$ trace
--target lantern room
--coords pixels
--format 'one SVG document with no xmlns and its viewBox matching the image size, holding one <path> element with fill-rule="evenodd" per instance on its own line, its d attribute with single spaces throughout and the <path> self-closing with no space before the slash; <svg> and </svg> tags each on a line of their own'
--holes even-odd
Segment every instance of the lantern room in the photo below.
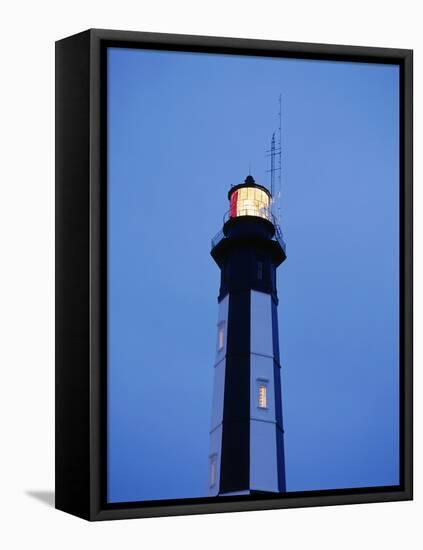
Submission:
<svg viewBox="0 0 423 550">
<path fill-rule="evenodd" d="M 244 183 L 232 187 L 228 194 L 230 205 L 229 215 L 230 219 L 236 218 L 242 216 L 253 216 L 271 220 L 271 193 L 264 187 L 255 183 L 255 181 L 250 174 L 246 179 Z"/>
</svg>

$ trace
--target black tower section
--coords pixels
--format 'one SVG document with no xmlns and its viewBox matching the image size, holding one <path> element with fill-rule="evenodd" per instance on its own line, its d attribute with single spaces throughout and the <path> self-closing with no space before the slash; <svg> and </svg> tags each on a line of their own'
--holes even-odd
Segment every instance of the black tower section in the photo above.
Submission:
<svg viewBox="0 0 423 550">
<path fill-rule="evenodd" d="M 276 417 L 277 421 L 276 428 L 276 443 L 278 470 L 278 477 L 279 491 L 284 492 L 286 489 L 285 464 L 283 419 L 282 403 L 280 398 L 281 394 L 280 356 L 279 351 L 278 324 L 277 307 L 277 303 L 272 299 L 272 327 L 274 356 L 274 387 L 275 395 L 280 397 L 279 398 L 275 399 Z"/>
<path fill-rule="evenodd" d="M 244 490 L 249 486 L 250 456 L 250 439 L 249 418 L 250 404 L 249 400 L 250 386 L 250 292 L 242 290 L 231 295 L 229 300 L 228 317 L 228 336 L 224 398 L 224 416 L 222 426 L 222 447 L 221 456 L 220 493 L 226 493 Z"/>
</svg>

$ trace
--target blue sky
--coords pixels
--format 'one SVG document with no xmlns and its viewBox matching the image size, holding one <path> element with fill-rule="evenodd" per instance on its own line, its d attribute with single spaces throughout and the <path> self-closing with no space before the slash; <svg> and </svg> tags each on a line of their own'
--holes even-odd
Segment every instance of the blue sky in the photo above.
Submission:
<svg viewBox="0 0 423 550">
<path fill-rule="evenodd" d="M 211 237 L 221 228 L 229 187 L 244 180 L 250 169 L 257 182 L 268 185 L 266 150 L 277 127 L 278 95 L 282 93 L 283 139 L 281 224 L 287 244 L 287 260 L 278 270 L 279 316 L 287 491 L 390 485 L 399 483 L 398 400 L 399 358 L 398 276 L 399 114 L 399 72 L 396 66 L 385 65 L 150 51 L 112 48 L 108 54 L 108 187 L 109 207 L 108 245 L 109 307 L 108 370 L 108 497 L 111 502 L 207 496 L 209 436 L 219 281 L 219 271 L 209 254 Z"/>
</svg>

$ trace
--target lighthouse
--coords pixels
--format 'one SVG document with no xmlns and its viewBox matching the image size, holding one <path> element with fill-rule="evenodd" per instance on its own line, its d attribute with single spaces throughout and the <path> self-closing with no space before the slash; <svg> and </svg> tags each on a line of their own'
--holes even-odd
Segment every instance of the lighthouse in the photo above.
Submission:
<svg viewBox="0 0 423 550">
<path fill-rule="evenodd" d="M 276 269 L 286 258 L 286 249 L 279 226 L 272 212 L 272 197 L 267 188 L 257 184 L 250 174 L 243 183 L 231 187 L 228 194 L 229 209 L 224 217 L 222 229 L 212 241 L 211 255 L 220 270 L 220 286 L 218 298 L 218 314 L 209 458 L 209 496 L 278 493 L 285 491 L 285 474 L 279 345 L 277 308 L 278 304 Z"/>
</svg>

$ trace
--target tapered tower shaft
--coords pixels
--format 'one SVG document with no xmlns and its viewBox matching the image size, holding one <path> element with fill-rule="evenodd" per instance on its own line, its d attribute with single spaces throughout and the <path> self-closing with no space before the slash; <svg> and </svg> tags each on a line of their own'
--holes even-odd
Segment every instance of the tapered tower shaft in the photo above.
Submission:
<svg viewBox="0 0 423 550">
<path fill-rule="evenodd" d="M 233 187 L 229 190 L 230 209 L 224 220 L 223 233 L 213 242 L 211 254 L 222 272 L 218 300 L 219 305 L 211 430 L 209 465 L 210 470 L 209 495 L 247 494 L 285 491 L 285 476 L 279 346 L 278 335 L 276 269 L 286 259 L 285 248 L 271 212 L 271 195 L 267 189 L 255 183 L 249 175 L 243 184 Z"/>
</svg>

